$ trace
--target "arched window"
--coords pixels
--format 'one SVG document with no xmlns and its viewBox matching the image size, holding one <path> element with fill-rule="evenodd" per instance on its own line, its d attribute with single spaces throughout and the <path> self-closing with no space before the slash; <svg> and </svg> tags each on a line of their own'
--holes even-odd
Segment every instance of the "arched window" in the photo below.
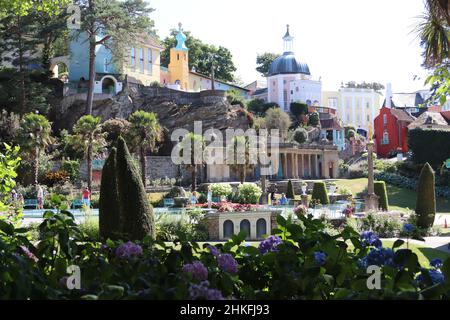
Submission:
<svg viewBox="0 0 450 320">
<path fill-rule="evenodd" d="M 382 144 L 389 144 L 389 134 L 386 130 L 383 134 L 383 137 Z"/>
<path fill-rule="evenodd" d="M 246 237 L 247 239 L 251 237 L 250 223 L 249 220 L 245 219 L 240 222 L 240 229 L 241 233 L 243 230 L 246 234 Z"/>
<path fill-rule="evenodd" d="M 388 122 L 387 117 L 387 116 L 385 113 L 383 116 L 383 124 L 386 125 L 387 125 L 387 120 Z"/>
<path fill-rule="evenodd" d="M 223 224 L 223 237 L 226 238 L 231 238 L 231 237 L 234 233 L 234 225 L 232 221 L 230 220 L 225 220 Z"/>
<path fill-rule="evenodd" d="M 261 218 L 257 220 L 256 228 L 257 234 L 257 238 L 262 238 L 263 236 L 263 235 L 267 234 L 267 231 L 266 220 L 262 218 Z"/>
</svg>

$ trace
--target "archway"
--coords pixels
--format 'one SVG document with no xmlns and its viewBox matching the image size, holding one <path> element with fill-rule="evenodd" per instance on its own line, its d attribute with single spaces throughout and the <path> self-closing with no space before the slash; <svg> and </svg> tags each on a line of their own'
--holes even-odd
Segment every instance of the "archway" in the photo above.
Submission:
<svg viewBox="0 0 450 320">
<path fill-rule="evenodd" d="M 243 230 L 246 234 L 246 239 L 249 239 L 251 236 L 250 224 L 249 220 L 245 219 L 240 222 L 240 229 L 241 233 Z"/>
<path fill-rule="evenodd" d="M 102 93 L 107 94 L 115 94 L 116 92 L 116 80 L 110 77 L 104 77 L 101 82 L 102 88 Z"/>
<path fill-rule="evenodd" d="M 232 221 L 230 220 L 225 220 L 223 224 L 223 237 L 226 238 L 231 238 L 231 237 L 234 233 L 234 225 Z"/>
<path fill-rule="evenodd" d="M 263 235 L 267 234 L 267 231 L 266 220 L 262 218 L 261 218 L 257 220 L 256 228 L 257 234 L 257 238 L 259 239 L 263 237 Z"/>
</svg>

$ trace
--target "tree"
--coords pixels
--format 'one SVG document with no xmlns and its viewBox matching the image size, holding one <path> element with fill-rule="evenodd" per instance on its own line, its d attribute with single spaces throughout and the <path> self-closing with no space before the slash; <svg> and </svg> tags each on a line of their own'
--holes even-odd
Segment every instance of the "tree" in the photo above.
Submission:
<svg viewBox="0 0 450 320">
<path fill-rule="evenodd" d="M 308 106 L 306 103 L 292 102 L 290 105 L 290 110 L 293 115 L 298 118 L 301 115 L 307 115 L 308 113 Z"/>
<path fill-rule="evenodd" d="M 102 45 L 113 53 L 114 64 L 122 65 L 127 50 L 142 33 L 149 32 L 153 25 L 153 21 L 147 16 L 154 10 L 147 7 L 147 3 L 143 0 L 127 0 L 123 1 L 115 0 L 75 0 L 74 3 L 80 7 L 82 19 L 80 29 L 75 31 L 74 36 L 76 38 L 83 34 L 87 35 L 87 40 L 89 44 L 89 78 L 88 91 L 86 105 L 86 115 L 92 114 L 93 95 L 95 76 L 95 67 L 96 47 Z"/>
<path fill-rule="evenodd" d="M 251 99 L 247 104 L 247 109 L 254 114 L 258 116 L 264 116 L 267 110 L 271 108 L 278 108 L 279 106 L 275 103 L 266 103 L 264 100 L 260 99 Z"/>
<path fill-rule="evenodd" d="M 325 182 L 315 182 L 313 188 L 312 196 L 312 200 L 319 201 L 320 201 L 320 204 L 325 205 L 329 204 L 329 199 L 327 191 Z"/>
<path fill-rule="evenodd" d="M 7 14 L 11 11 L 20 16 L 26 16 L 34 9 L 40 13 L 53 14 L 59 14 L 61 7 L 62 6 L 70 2 L 70 0 L 0 0 L 0 14 Z"/>
<path fill-rule="evenodd" d="M 375 181 L 374 184 L 374 190 L 375 194 L 379 197 L 379 208 L 383 210 L 384 211 L 389 211 L 389 205 L 387 192 L 386 185 L 384 181 Z"/>
<path fill-rule="evenodd" d="M 4 150 L 0 154 L 0 212 L 4 213 L 9 211 L 9 205 L 6 204 L 10 202 L 10 191 L 14 188 L 16 184 L 15 179 L 17 176 L 16 169 L 19 164 L 21 159 L 18 155 L 20 149 L 18 146 L 14 147 L 14 148 L 6 144 L 2 146 Z"/>
<path fill-rule="evenodd" d="M 250 162 L 250 156 L 251 158 L 249 147 L 250 147 L 249 140 L 248 136 L 235 136 L 232 141 L 232 148 L 228 149 L 229 153 L 228 156 L 232 158 L 232 163 L 230 166 L 232 169 L 238 172 L 240 183 L 243 184 L 246 179 L 246 172 L 253 166 Z"/>
<path fill-rule="evenodd" d="M 293 199 L 293 200 L 295 199 L 295 195 L 293 185 L 291 180 L 289 178 L 287 186 L 286 197 L 289 199 Z"/>
<path fill-rule="evenodd" d="M 309 116 L 309 125 L 316 127 L 320 126 L 320 117 L 318 112 L 312 112 Z"/>
<path fill-rule="evenodd" d="M 297 128 L 294 132 L 293 140 L 300 144 L 301 144 L 306 142 L 308 138 L 308 132 L 303 128 Z"/>
<path fill-rule="evenodd" d="M 21 126 L 18 133 L 18 140 L 21 147 L 22 155 L 24 158 L 28 157 L 32 162 L 34 180 L 34 184 L 38 185 L 39 163 L 41 152 L 45 150 L 49 146 L 50 146 L 53 140 L 51 136 L 51 123 L 42 115 L 31 113 L 27 113 L 21 121 Z"/>
<path fill-rule="evenodd" d="M 83 150 L 85 157 L 87 165 L 87 181 L 89 190 L 92 190 L 92 162 L 94 157 L 106 144 L 105 139 L 105 135 L 102 131 L 100 123 L 101 120 L 100 117 L 94 117 L 90 115 L 85 115 L 78 120 L 74 127 L 73 143 L 80 149 Z"/>
<path fill-rule="evenodd" d="M 123 137 L 127 136 L 129 130 L 131 126 L 131 123 L 127 120 L 126 119 L 114 118 L 115 119 L 110 119 L 105 121 L 102 125 L 102 130 L 106 135 L 106 140 L 109 146 L 110 146 L 114 145 L 119 137 L 119 136 L 123 136 Z"/>
<path fill-rule="evenodd" d="M 186 45 L 189 49 L 189 70 L 195 69 L 196 72 L 205 75 L 210 75 L 211 71 L 211 56 L 215 56 L 214 67 L 215 65 L 214 74 L 215 78 L 224 81 L 234 82 L 235 78 L 233 73 L 237 70 L 232 59 L 232 55 L 229 49 L 221 46 L 217 47 L 212 45 L 207 44 L 192 36 L 191 32 L 187 31 L 183 31 L 186 36 Z M 161 54 L 161 65 L 168 66 L 170 61 L 170 49 L 176 46 L 176 36 L 178 33 L 178 29 L 172 29 L 169 37 L 166 38 L 163 42 L 165 49 Z"/>
<path fill-rule="evenodd" d="M 256 62 L 257 65 L 256 70 L 261 73 L 262 76 L 267 77 L 269 72 L 270 67 L 273 61 L 281 55 L 279 54 L 271 53 L 265 52 L 267 53 L 259 54 L 257 55 Z"/>
<path fill-rule="evenodd" d="M 266 114 L 265 119 L 266 128 L 270 130 L 271 129 L 279 129 L 281 137 L 281 138 L 286 139 L 289 127 L 291 126 L 291 120 L 288 114 L 280 109 L 281 108 L 272 108 L 267 110 Z"/>
<path fill-rule="evenodd" d="M 345 85 L 346 88 L 355 88 L 372 89 L 378 92 L 379 92 L 385 88 L 384 85 L 381 84 L 376 82 L 368 83 L 367 84 L 364 80 L 362 83 L 357 83 L 354 81 L 349 81 L 351 82 L 347 82 Z"/>
<path fill-rule="evenodd" d="M 124 237 L 129 240 L 141 240 L 147 236 L 155 238 L 155 221 L 152 207 L 149 202 L 139 171 L 133 160 L 126 143 L 124 139 L 119 137 L 117 146 L 116 165 L 117 166 L 116 175 L 118 189 L 121 223 L 122 221 L 121 230 Z"/>
<path fill-rule="evenodd" d="M 199 165 L 203 165 L 202 160 L 198 159 L 196 156 L 195 148 L 196 149 L 201 152 L 203 149 L 205 142 L 203 136 L 190 132 L 184 136 L 182 143 L 185 148 L 183 151 L 187 148 L 190 149 L 189 162 L 186 166 L 191 172 L 191 178 L 192 182 L 191 191 L 195 191 L 197 184 L 197 169 Z"/>
<path fill-rule="evenodd" d="M 435 187 L 435 175 L 433 170 L 427 161 L 427 163 L 423 167 L 420 174 L 418 183 L 417 188 L 417 197 L 416 208 L 415 212 L 417 216 L 417 225 L 422 228 L 428 228 L 432 227 L 434 222 L 436 210 Z"/>
<path fill-rule="evenodd" d="M 100 190 L 99 207 L 99 232 L 102 239 L 109 239 L 107 238 L 116 239 L 122 232 L 122 224 L 123 224 L 121 215 L 117 179 L 117 158 L 116 160 L 117 149 L 113 147 L 103 167 Z"/>
<path fill-rule="evenodd" d="M 130 138 L 130 143 L 133 147 L 133 148 L 138 150 L 140 159 L 142 179 L 145 188 L 146 185 L 146 159 L 147 151 L 155 152 L 157 149 L 157 143 L 162 140 L 162 130 L 155 113 L 149 113 L 141 110 L 133 113 L 129 118 L 130 126 L 128 134 Z"/>
</svg>

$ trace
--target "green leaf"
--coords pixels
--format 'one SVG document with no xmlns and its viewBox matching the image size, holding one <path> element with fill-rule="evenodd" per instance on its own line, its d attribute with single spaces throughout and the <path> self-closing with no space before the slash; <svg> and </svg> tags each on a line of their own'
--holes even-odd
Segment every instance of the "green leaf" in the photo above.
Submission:
<svg viewBox="0 0 450 320">
<path fill-rule="evenodd" d="M 446 283 L 450 284 L 450 257 L 445 260 L 441 269 L 441 270 L 444 275 Z"/>
<path fill-rule="evenodd" d="M 280 214 L 278 214 L 276 220 L 278 225 L 284 227 L 286 227 L 286 219 Z"/>
<path fill-rule="evenodd" d="M 399 239 L 395 241 L 392 247 L 392 249 L 394 249 L 402 246 L 405 242 L 403 240 Z"/>
<path fill-rule="evenodd" d="M 0 230 L 4 232 L 5 234 L 9 235 L 13 235 L 14 233 L 14 226 L 11 224 L 3 220 L 0 220 Z"/>
</svg>

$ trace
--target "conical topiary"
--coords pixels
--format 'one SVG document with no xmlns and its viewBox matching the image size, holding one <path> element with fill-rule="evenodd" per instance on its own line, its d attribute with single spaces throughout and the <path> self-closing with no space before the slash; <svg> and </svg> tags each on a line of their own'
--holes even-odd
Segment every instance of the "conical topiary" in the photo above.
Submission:
<svg viewBox="0 0 450 320">
<path fill-rule="evenodd" d="M 295 199 L 295 195 L 292 182 L 291 180 L 288 180 L 286 196 L 289 199 Z"/>
<path fill-rule="evenodd" d="M 387 194 L 386 185 L 384 181 L 375 181 L 374 184 L 374 190 L 375 194 L 379 197 L 379 208 L 384 211 L 388 211 L 389 209 L 388 198 Z"/>
<path fill-rule="evenodd" d="M 330 203 L 327 191 L 325 182 L 315 182 L 313 188 L 312 196 L 312 200 L 319 200 L 321 205 L 326 205 Z"/>
<path fill-rule="evenodd" d="M 416 205 L 417 225 L 422 228 L 428 228 L 432 226 L 434 222 L 436 209 L 435 190 L 435 175 L 433 169 L 427 162 L 422 169 L 419 178 L 417 189 L 417 200 Z"/>
<path fill-rule="evenodd" d="M 120 208 L 118 190 L 116 175 L 116 148 L 113 148 L 103 167 L 102 172 L 99 203 L 99 230 L 101 238 L 106 239 L 108 238 L 115 239 L 119 238 L 121 233 L 121 227 Z"/>
<path fill-rule="evenodd" d="M 130 240 L 142 240 L 145 236 L 149 235 L 154 238 L 155 236 L 155 231 L 153 209 L 148 200 L 142 180 L 141 176 L 138 169 L 132 159 L 125 141 L 121 136 L 118 141 L 116 161 L 117 163 L 117 178 L 119 198 L 121 214 L 123 218 L 123 223 L 122 230 L 125 237 Z"/>
</svg>

